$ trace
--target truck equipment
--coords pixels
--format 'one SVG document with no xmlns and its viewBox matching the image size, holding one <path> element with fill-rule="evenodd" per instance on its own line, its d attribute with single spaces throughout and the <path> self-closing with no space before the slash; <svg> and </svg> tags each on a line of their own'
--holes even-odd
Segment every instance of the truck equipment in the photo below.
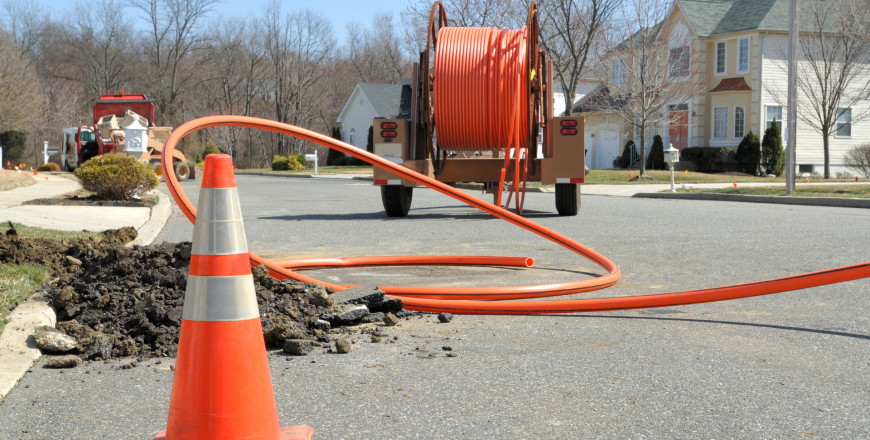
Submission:
<svg viewBox="0 0 870 440">
<path fill-rule="evenodd" d="M 373 151 L 375 155 L 449 185 L 467 182 L 482 183 L 485 192 L 493 195 L 494 205 L 509 206 L 513 196 L 516 212 L 521 215 L 527 183 L 555 184 L 556 210 L 563 216 L 577 216 L 580 206 L 580 184 L 585 180 L 584 118 L 575 116 L 556 117 L 553 110 L 553 63 L 539 47 L 538 11 L 535 2 L 530 3 L 526 25 L 520 30 L 450 27 L 444 7 L 440 1 L 433 4 L 428 22 L 426 46 L 413 66 L 409 93 L 403 93 L 403 105 L 410 108 L 408 118 L 376 118 L 373 122 Z M 408 216 L 416 183 L 384 169 L 374 168 L 374 184 L 380 187 L 384 209 L 389 217 Z M 502 195 L 506 186 L 509 190 L 506 203 L 502 205 Z"/>
<path fill-rule="evenodd" d="M 148 136 L 147 151 L 138 159 L 150 164 L 157 175 L 162 178 L 162 167 L 160 163 L 160 156 L 163 150 L 163 143 L 170 135 L 172 127 L 154 127 L 154 103 L 144 95 L 126 95 L 123 93 L 115 95 L 102 95 L 93 105 L 93 126 L 81 126 L 64 129 L 60 152 L 61 170 L 72 171 L 92 157 L 113 152 L 123 152 L 123 129 L 121 128 L 124 118 L 138 118 L 143 126 L 148 127 Z M 189 166 L 185 157 L 180 151 L 174 151 L 172 165 L 180 181 L 195 177 L 195 169 Z"/>
</svg>

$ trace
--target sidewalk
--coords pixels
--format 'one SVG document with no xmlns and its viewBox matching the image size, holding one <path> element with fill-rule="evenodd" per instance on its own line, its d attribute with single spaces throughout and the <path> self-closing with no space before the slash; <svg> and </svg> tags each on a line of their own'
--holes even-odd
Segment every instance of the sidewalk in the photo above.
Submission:
<svg viewBox="0 0 870 440">
<path fill-rule="evenodd" d="M 77 182 L 57 175 L 39 175 L 36 184 L 0 193 L 0 222 L 11 221 L 29 226 L 55 230 L 74 231 L 88 230 L 93 231 L 102 231 L 130 226 L 138 230 L 142 244 L 150 244 L 161 230 L 169 216 L 170 205 L 168 196 L 160 194 L 160 202 L 153 207 L 105 207 L 95 206 L 21 205 L 26 201 L 44 198 L 49 198 L 76 191 L 81 188 Z"/>
<path fill-rule="evenodd" d="M 632 197 L 641 193 L 656 193 L 670 190 L 670 183 L 665 184 L 619 184 L 613 185 L 591 184 L 582 185 L 582 193 L 585 195 L 602 195 L 611 196 Z M 857 183 L 847 182 L 813 182 L 808 184 L 804 182 L 797 182 L 796 186 L 800 187 L 807 186 L 834 185 L 867 185 L 866 182 Z M 737 183 L 737 187 L 761 187 L 772 186 L 785 187 L 785 182 L 754 182 L 752 183 Z M 691 188 L 700 189 L 713 189 L 733 187 L 733 183 L 708 183 L 706 184 L 694 184 Z M 673 188 L 677 189 L 681 187 L 678 182 Z"/>
</svg>

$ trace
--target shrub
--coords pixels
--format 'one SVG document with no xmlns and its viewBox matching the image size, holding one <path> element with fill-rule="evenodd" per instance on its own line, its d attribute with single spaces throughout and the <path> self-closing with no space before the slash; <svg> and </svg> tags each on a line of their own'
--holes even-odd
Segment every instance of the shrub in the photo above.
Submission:
<svg viewBox="0 0 870 440">
<path fill-rule="evenodd" d="M 630 140 L 625 144 L 622 154 L 614 160 L 613 164 L 614 168 L 622 168 L 624 169 L 630 166 L 631 155 L 630 151 L 631 147 L 635 143 Z"/>
<path fill-rule="evenodd" d="M 370 126 L 367 137 L 367 140 L 366 151 L 370 153 L 373 153 L 373 126 Z"/>
<path fill-rule="evenodd" d="M 757 175 L 761 159 L 761 153 L 759 141 L 756 135 L 751 131 L 748 132 L 740 143 L 736 153 L 736 159 L 739 170 L 747 174 L 753 175 Z"/>
<path fill-rule="evenodd" d="M 785 153 L 782 146 L 782 140 L 780 130 L 774 118 L 771 127 L 766 130 L 764 136 L 761 146 L 761 163 L 768 174 L 773 174 L 780 177 L 783 174 L 785 166 Z"/>
<path fill-rule="evenodd" d="M 681 150 L 681 160 L 690 161 L 694 163 L 698 171 L 707 172 L 724 169 L 726 164 L 734 161 L 735 154 L 731 148 L 727 147 L 692 147 Z"/>
<path fill-rule="evenodd" d="M 203 162 L 205 157 L 210 154 L 221 154 L 220 150 L 218 149 L 216 145 L 213 141 L 209 140 L 204 146 L 201 151 L 197 154 L 196 159 L 197 162 Z"/>
<path fill-rule="evenodd" d="M 307 167 L 308 163 L 304 153 L 300 153 L 292 155 L 291 156 L 296 158 L 297 162 L 299 162 L 302 167 Z"/>
<path fill-rule="evenodd" d="M 662 170 L 669 169 L 664 161 L 663 142 L 660 135 L 655 135 L 653 141 L 647 160 L 646 165 L 646 169 L 653 169 Z"/>
<path fill-rule="evenodd" d="M 83 188 L 93 193 L 97 196 L 109 200 L 127 200 L 133 196 L 152 189 L 159 184 L 158 178 L 152 170 L 150 164 L 146 162 L 141 162 L 131 156 L 112 153 L 92 158 L 81 165 L 74 173 L 79 179 Z"/>
<path fill-rule="evenodd" d="M 344 154 L 336 149 L 330 148 L 328 152 L 327 159 L 327 166 L 339 166 L 339 161 L 343 160 Z M 341 135 L 341 128 L 337 126 L 333 128 L 332 137 L 340 141 L 342 140 Z"/>
<path fill-rule="evenodd" d="M 854 147 L 848 151 L 845 157 L 845 166 L 864 176 L 866 178 L 870 178 L 870 143 L 866 143 Z"/>
<path fill-rule="evenodd" d="M 51 172 L 56 172 L 60 171 L 60 166 L 55 163 L 50 162 L 42 164 L 38 167 L 38 171 Z"/>
<path fill-rule="evenodd" d="M 279 171 L 295 171 L 302 170 L 303 166 L 299 162 L 295 155 L 288 156 L 275 156 L 272 163 L 272 170 Z"/>
</svg>

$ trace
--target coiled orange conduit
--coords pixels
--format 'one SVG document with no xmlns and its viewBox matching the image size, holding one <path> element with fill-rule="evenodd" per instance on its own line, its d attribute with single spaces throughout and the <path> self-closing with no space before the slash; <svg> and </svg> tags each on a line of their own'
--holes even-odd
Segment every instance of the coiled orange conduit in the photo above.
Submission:
<svg viewBox="0 0 870 440">
<path fill-rule="evenodd" d="M 511 148 L 514 152 L 514 175 L 512 181 L 511 192 L 517 194 L 516 209 L 521 214 L 524 197 L 528 155 L 524 159 L 524 173 L 520 175 L 520 159 L 529 137 L 526 98 L 530 78 L 525 78 L 527 67 L 526 27 L 516 30 L 470 27 L 446 27 L 439 30 L 434 67 L 434 114 L 439 148 L 445 150 L 471 151 L 485 149 L 505 149 L 505 163 L 500 182 L 497 204 L 501 205 L 501 190 L 504 186 L 504 170 L 508 167 Z M 521 177 L 523 198 L 519 195 Z M 510 192 L 506 205 L 510 204 L 511 196 Z"/>
<path fill-rule="evenodd" d="M 606 275 L 584 280 L 529 286 L 452 288 L 380 286 L 389 295 L 401 298 L 409 310 L 466 314 L 532 314 L 606 311 L 682 305 L 743 298 L 813 287 L 870 277 L 870 262 L 770 280 L 727 286 L 672 293 L 611 298 L 537 301 L 502 301 L 507 300 L 546 297 L 598 290 L 615 284 L 620 277 L 620 270 L 612 261 L 571 239 L 501 208 L 398 165 L 339 141 L 305 129 L 264 119 L 238 116 L 214 116 L 195 120 L 184 124 L 174 131 L 166 143 L 161 160 L 167 185 L 178 206 L 191 222 L 195 222 L 196 209 L 180 189 L 173 167 L 168 165 L 176 145 L 187 134 L 205 128 L 221 126 L 235 126 L 263 129 L 300 138 L 341 151 L 489 213 L 571 250 L 607 270 Z M 462 265 L 466 264 L 529 265 L 532 261 L 515 257 L 440 256 L 434 257 L 366 257 L 347 259 L 313 259 L 268 261 L 250 252 L 251 266 L 265 265 L 273 276 L 321 284 L 339 290 L 353 286 L 331 284 L 293 272 L 291 268 L 417 264 Z"/>
</svg>

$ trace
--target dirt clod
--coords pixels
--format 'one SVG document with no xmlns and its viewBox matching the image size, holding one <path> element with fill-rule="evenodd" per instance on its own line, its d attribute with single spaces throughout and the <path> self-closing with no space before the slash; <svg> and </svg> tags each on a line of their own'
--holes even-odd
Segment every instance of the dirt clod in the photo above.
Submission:
<svg viewBox="0 0 870 440">
<path fill-rule="evenodd" d="M 342 339 L 335 342 L 337 352 L 342 354 L 349 353 L 349 352 L 351 348 L 351 344 L 346 340 Z"/>
<path fill-rule="evenodd" d="M 57 369 L 68 368 L 73 368 L 81 364 L 82 362 L 81 358 L 77 356 L 73 355 L 66 355 L 64 356 L 52 357 L 44 364 L 43 368 Z"/>
<path fill-rule="evenodd" d="M 439 313 L 437 317 L 440 322 L 443 323 L 449 323 L 453 319 L 453 315 L 450 313 Z"/>
</svg>

